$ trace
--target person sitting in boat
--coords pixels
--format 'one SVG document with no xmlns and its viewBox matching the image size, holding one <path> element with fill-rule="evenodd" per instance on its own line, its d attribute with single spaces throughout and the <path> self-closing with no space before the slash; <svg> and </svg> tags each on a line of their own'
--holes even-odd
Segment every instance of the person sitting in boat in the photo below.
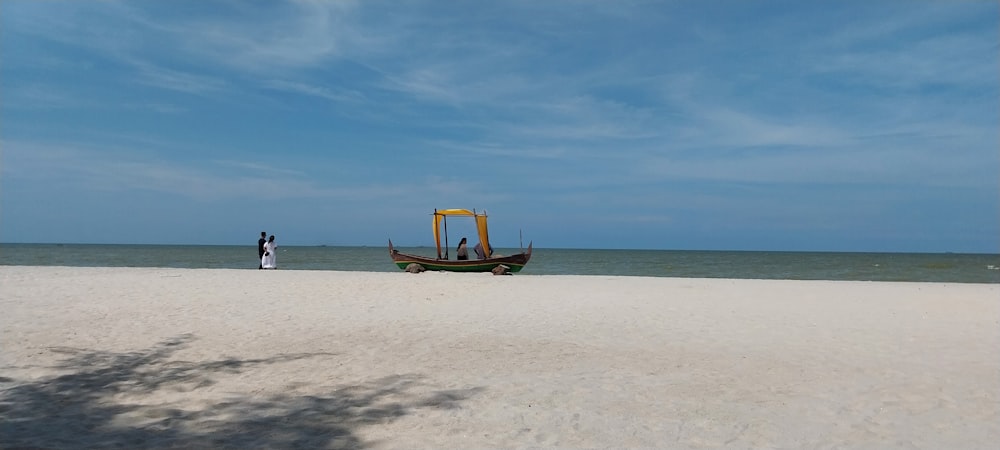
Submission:
<svg viewBox="0 0 1000 450">
<path fill-rule="evenodd" d="M 467 240 L 464 236 L 458 245 L 456 252 L 457 258 L 459 260 L 468 260 L 467 244 Z"/>
<path fill-rule="evenodd" d="M 481 243 L 477 243 L 474 248 L 474 250 L 476 254 L 478 259 L 484 259 L 486 258 L 484 250 Z M 490 251 L 490 256 L 494 255 L 493 254 L 493 249 L 491 246 Z"/>
</svg>

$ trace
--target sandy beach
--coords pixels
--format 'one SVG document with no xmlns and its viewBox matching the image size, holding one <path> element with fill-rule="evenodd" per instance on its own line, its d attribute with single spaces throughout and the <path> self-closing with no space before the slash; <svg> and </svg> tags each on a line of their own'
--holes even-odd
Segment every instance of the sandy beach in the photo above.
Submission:
<svg viewBox="0 0 1000 450">
<path fill-rule="evenodd" d="M 799 281 L 469 274 L 3 266 L 0 275 L 0 448 L 928 448 L 995 448 L 1000 435 L 1000 285 L 972 284 Z"/>
</svg>

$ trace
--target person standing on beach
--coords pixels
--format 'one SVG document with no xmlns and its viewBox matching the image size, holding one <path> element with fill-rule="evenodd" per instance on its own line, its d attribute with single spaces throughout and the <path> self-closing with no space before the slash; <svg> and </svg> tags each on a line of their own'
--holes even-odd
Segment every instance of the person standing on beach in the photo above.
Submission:
<svg viewBox="0 0 1000 450">
<path fill-rule="evenodd" d="M 275 236 L 271 235 L 268 240 L 264 245 L 264 252 L 262 257 L 261 266 L 262 269 L 276 269 L 276 255 L 275 251 L 277 247 L 275 240 Z"/>
<path fill-rule="evenodd" d="M 266 232 L 262 231 L 258 243 L 258 247 L 259 253 L 258 255 L 259 269 L 263 269 L 263 258 L 265 251 L 265 245 L 267 241 L 266 238 Z"/>
</svg>

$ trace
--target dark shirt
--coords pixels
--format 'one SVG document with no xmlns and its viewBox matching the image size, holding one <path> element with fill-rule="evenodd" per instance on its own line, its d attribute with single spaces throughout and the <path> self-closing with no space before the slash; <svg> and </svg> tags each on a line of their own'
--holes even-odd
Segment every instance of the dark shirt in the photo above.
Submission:
<svg viewBox="0 0 1000 450">
<path fill-rule="evenodd" d="M 266 241 L 264 238 L 262 238 L 258 240 L 259 257 L 262 257 L 265 251 L 264 248 Z"/>
</svg>

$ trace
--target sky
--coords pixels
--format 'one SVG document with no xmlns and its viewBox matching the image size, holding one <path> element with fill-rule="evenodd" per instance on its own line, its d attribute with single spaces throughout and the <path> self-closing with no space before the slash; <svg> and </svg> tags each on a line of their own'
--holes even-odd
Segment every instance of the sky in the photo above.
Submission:
<svg viewBox="0 0 1000 450">
<path fill-rule="evenodd" d="M 0 242 L 254 245 L 262 229 L 286 245 L 432 245 L 430 215 L 435 208 L 470 208 L 489 213 L 491 242 L 500 247 L 640 249 L 1000 253 L 1000 3 L 993 1 L 547 1 L 525 0 L 471 1 L 3 0 L 0 4 Z M 475 235 L 471 223 L 451 220 L 449 236 Z"/>
</svg>

